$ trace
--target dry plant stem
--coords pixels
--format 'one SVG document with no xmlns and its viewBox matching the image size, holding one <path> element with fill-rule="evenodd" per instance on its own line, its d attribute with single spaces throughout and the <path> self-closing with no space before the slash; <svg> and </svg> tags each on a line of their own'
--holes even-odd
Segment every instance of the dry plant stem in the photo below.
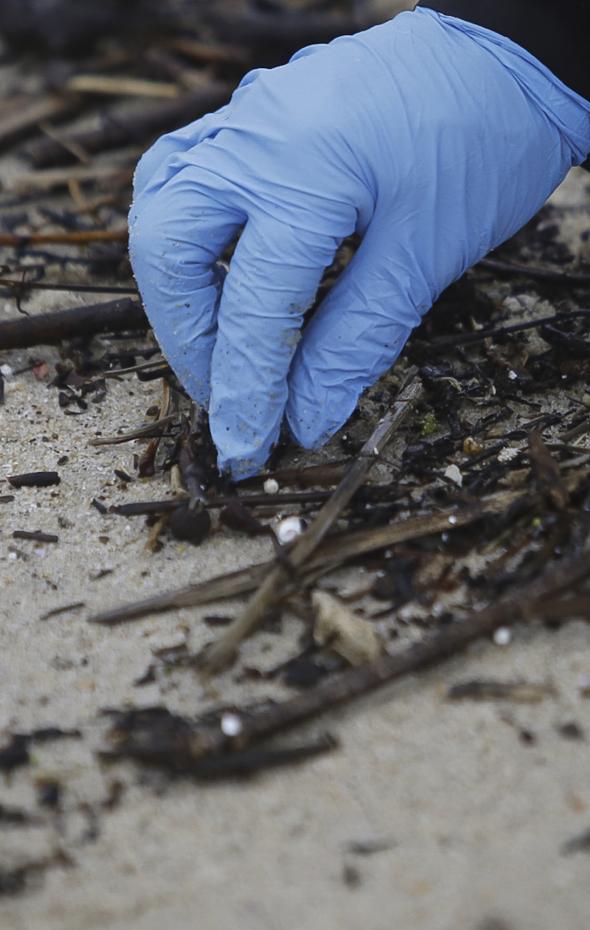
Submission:
<svg viewBox="0 0 590 930">
<path fill-rule="evenodd" d="M 586 287 L 590 285 L 590 274 L 581 272 L 569 271 L 532 266 L 522 263 L 505 262 L 497 259 L 488 258 L 480 261 L 478 267 L 500 275 L 519 276 L 528 277 L 532 279 L 567 285 L 581 285 Z"/>
<path fill-rule="evenodd" d="M 527 496 L 518 492 L 504 492 L 483 500 L 477 507 L 455 511 L 448 510 L 438 513 L 400 521 L 392 525 L 353 532 L 337 534 L 324 541 L 308 564 L 303 580 L 307 583 L 307 571 L 313 572 L 323 567 L 332 571 L 350 559 L 401 543 L 418 539 L 444 531 L 450 531 L 469 525 L 484 516 L 502 513 L 517 501 L 522 500 Z M 141 618 L 147 614 L 183 607 L 196 606 L 249 593 L 257 587 L 275 564 L 274 560 L 220 576 L 170 592 L 155 596 L 91 616 L 88 621 L 109 625 Z M 284 592 L 286 597 L 292 593 L 292 588 L 287 586 Z"/>
<path fill-rule="evenodd" d="M 66 117 L 80 108 L 80 97 L 52 94 L 40 98 L 36 96 L 32 97 L 17 98 L 8 113 L 3 112 L 0 130 L 0 147 L 4 147 L 30 132 L 36 130 L 40 122 L 50 119 L 58 119 Z"/>
<path fill-rule="evenodd" d="M 372 691 L 403 676 L 445 660 L 462 651 L 477 639 L 490 635 L 500 626 L 511 626 L 522 620 L 544 619 L 546 605 L 550 616 L 556 616 L 556 598 L 562 593 L 570 590 L 590 575 L 590 560 L 587 553 L 563 567 L 545 571 L 540 579 L 527 586 L 519 592 L 475 613 L 469 618 L 437 632 L 425 641 L 415 644 L 394 655 L 386 656 L 370 664 L 342 674 L 290 700 L 277 704 L 243 719 L 243 727 L 239 736 L 231 742 L 229 748 L 241 749 L 250 744 Z M 208 746 L 208 752 L 218 752 L 228 748 L 227 738 L 220 730 L 213 746 Z M 569 605 L 565 599 L 561 617 L 575 617 L 580 606 L 574 598 Z"/>
<path fill-rule="evenodd" d="M 120 444 L 140 438 L 149 438 L 155 435 L 159 435 L 165 427 L 173 423 L 177 419 L 175 414 L 163 417 L 153 422 L 119 435 L 106 437 L 100 437 L 89 441 L 89 445 L 94 446 L 113 445 Z"/>
<path fill-rule="evenodd" d="M 107 302 L 0 322 L 0 351 L 58 343 L 63 340 L 84 337 L 106 332 L 121 332 L 138 329 L 148 329 L 148 323 L 140 303 L 127 298 Z"/>
<path fill-rule="evenodd" d="M 82 148 L 82 147 L 70 142 L 63 138 L 61 132 L 47 121 L 40 123 L 39 128 L 43 133 L 47 137 L 66 147 L 77 160 L 84 164 L 89 162 L 89 155 Z"/>
<path fill-rule="evenodd" d="M 91 285 L 65 282 L 61 283 L 54 283 L 20 280 L 13 280 L 0 277 L 0 288 L 10 288 L 17 293 L 24 291 L 31 290 L 63 291 L 68 292 L 93 293 L 102 293 L 137 294 L 137 288 L 133 286 L 126 287 L 120 286 L 111 286 Z"/>
<path fill-rule="evenodd" d="M 228 100 L 233 89 L 231 84 L 211 79 L 205 86 L 173 99 L 155 102 L 151 106 L 142 108 L 141 112 L 128 115 L 124 120 L 114 110 L 111 117 L 100 128 L 71 133 L 68 137 L 69 141 L 82 147 L 86 153 L 92 154 L 132 144 L 141 144 L 144 148 L 159 134 L 169 129 L 174 129 L 218 108 Z M 43 139 L 29 147 L 26 154 L 35 168 L 43 168 L 71 162 L 74 156 L 62 145 L 50 139 Z"/>
<path fill-rule="evenodd" d="M 179 96 L 180 90 L 176 84 L 168 82 L 163 82 L 125 77 L 95 74 L 79 74 L 69 79 L 66 84 L 66 90 L 80 93 L 125 95 L 142 96 L 171 99 Z"/>
<path fill-rule="evenodd" d="M 238 45 L 228 45 L 210 40 L 203 42 L 180 36 L 172 38 L 166 43 L 166 47 L 173 49 L 200 63 L 211 64 L 223 63 L 228 64 L 248 64 L 250 60 L 249 51 Z"/>
<path fill-rule="evenodd" d="M 394 404 L 392 412 L 381 421 L 352 464 L 331 497 L 308 529 L 299 539 L 289 554 L 288 568 L 280 562 L 276 563 L 248 605 L 244 613 L 208 651 L 204 658 L 204 667 L 207 671 L 216 672 L 231 662 L 240 643 L 257 628 L 271 608 L 281 599 L 285 583 L 292 579 L 292 572 L 300 569 L 317 548 L 366 478 L 381 453 L 423 393 L 422 383 L 415 376 L 400 393 Z"/>
<path fill-rule="evenodd" d="M 24 193 L 33 190 L 49 191 L 56 188 L 67 187 L 72 181 L 83 182 L 92 182 L 116 184 L 122 186 L 131 181 L 134 166 L 137 159 L 130 156 L 115 164 L 97 165 L 70 166 L 66 168 L 50 168 L 45 170 L 24 172 L 6 180 L 5 189 L 12 193 Z M 112 200 L 112 193 L 107 196 Z M 138 149 L 137 156 L 142 153 Z"/>
<path fill-rule="evenodd" d="M 429 341 L 428 345 L 431 350 L 451 346 L 466 345 L 484 341 L 491 338 L 539 328 L 557 322 L 562 322 L 590 316 L 590 309 L 580 309 L 555 314 L 530 321 L 504 326 L 486 328 L 473 333 L 458 333 L 437 337 Z"/>
<path fill-rule="evenodd" d="M 0 233 L 0 246 L 9 247 L 25 247 L 29 245 L 54 244 L 83 245 L 99 242 L 126 242 L 128 238 L 127 228 L 119 230 L 87 230 L 71 232 L 59 232 L 43 234 L 34 233 L 27 235 Z"/>
</svg>

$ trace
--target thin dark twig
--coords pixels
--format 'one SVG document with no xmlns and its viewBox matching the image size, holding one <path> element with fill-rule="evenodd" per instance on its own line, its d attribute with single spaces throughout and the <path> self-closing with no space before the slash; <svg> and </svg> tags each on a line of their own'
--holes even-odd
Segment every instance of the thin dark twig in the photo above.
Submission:
<svg viewBox="0 0 590 930">
<path fill-rule="evenodd" d="M 522 263 L 505 262 L 497 259 L 485 258 L 478 263 L 477 267 L 499 274 L 514 276 L 524 276 L 529 278 L 568 286 L 573 285 L 590 286 L 590 274 L 582 272 L 565 271 L 529 265 Z"/>
<path fill-rule="evenodd" d="M 280 600 L 284 584 L 290 580 L 290 572 L 301 568 L 319 545 L 356 492 L 362 485 L 376 460 L 423 393 L 422 383 L 414 376 L 409 384 L 401 391 L 390 414 L 381 421 L 348 470 L 331 497 L 307 530 L 299 539 L 289 554 L 290 571 L 280 562 L 276 563 L 240 618 L 209 649 L 203 658 L 205 669 L 215 671 L 225 666 L 233 659 L 240 642 L 260 624 L 270 608 Z"/>
<path fill-rule="evenodd" d="M 432 348 L 470 344 L 480 342 L 492 337 L 503 336 L 545 326 L 552 323 L 566 321 L 577 318 L 590 316 L 590 309 L 579 309 L 561 313 L 531 321 L 498 327 L 490 327 L 471 333 L 462 334 L 458 333 L 434 338 L 428 341 L 428 346 Z"/>
</svg>

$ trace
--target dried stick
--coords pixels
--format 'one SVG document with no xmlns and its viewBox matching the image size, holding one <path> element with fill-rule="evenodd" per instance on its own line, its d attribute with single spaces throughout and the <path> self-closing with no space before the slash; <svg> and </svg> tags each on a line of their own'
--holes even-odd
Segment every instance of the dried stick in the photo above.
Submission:
<svg viewBox="0 0 590 930">
<path fill-rule="evenodd" d="M 37 130 L 39 123 L 45 120 L 65 118 L 80 108 L 80 98 L 72 95 L 68 96 L 56 94 L 51 94 L 40 98 L 36 96 L 18 98 L 11 104 L 10 111 L 2 113 L 0 132 L 0 147 L 4 148 L 29 132 Z"/>
<path fill-rule="evenodd" d="M 72 77 L 67 81 L 65 86 L 68 91 L 95 94 L 131 95 L 158 98 L 173 99 L 179 97 L 180 89 L 177 84 L 143 79 L 97 74 L 79 74 Z"/>
<path fill-rule="evenodd" d="M 127 242 L 128 232 L 126 228 L 119 230 L 85 230 L 70 232 L 58 232 L 42 234 L 34 233 L 27 235 L 4 233 L 0 233 L 0 246 L 21 248 L 30 245 L 53 244 L 82 245 L 98 242 Z"/>
<path fill-rule="evenodd" d="M 430 350 L 452 346 L 471 344 L 484 341 L 489 338 L 508 335 L 533 329 L 541 328 L 556 322 L 561 322 L 590 316 L 590 309 L 578 309 L 519 323 L 496 327 L 488 327 L 473 333 L 455 333 L 434 338 L 427 343 Z"/>
<path fill-rule="evenodd" d="M 83 293 L 131 294 L 138 294 L 136 286 L 123 287 L 125 286 L 118 286 L 83 284 L 72 282 L 54 283 L 34 281 L 16 280 L 0 277 L 0 289 L 5 288 L 10 289 L 17 294 L 22 294 L 23 291 L 34 290 L 59 291 Z"/>
<path fill-rule="evenodd" d="M 79 166 L 70 166 L 66 168 L 50 168 L 45 170 L 24 172 L 7 179 L 4 185 L 5 190 L 15 193 L 20 193 L 36 190 L 49 191 L 56 188 L 65 187 L 72 181 L 83 182 L 98 182 L 122 185 L 131 181 L 133 166 L 136 160 L 130 156 L 115 164 L 98 165 L 94 164 Z M 142 153 L 138 149 L 137 156 Z"/>
<path fill-rule="evenodd" d="M 475 640 L 491 635 L 499 626 L 511 626 L 520 621 L 544 617 L 546 608 L 550 616 L 555 616 L 556 597 L 571 590 L 590 575 L 590 560 L 586 552 L 582 557 L 556 569 L 546 570 L 538 580 L 528 585 L 517 594 L 512 594 L 473 614 L 470 618 L 438 631 L 430 638 L 406 648 L 399 653 L 385 656 L 370 664 L 344 673 L 294 698 L 241 718 L 242 728 L 238 736 L 229 740 L 220 729 L 209 742 L 207 753 L 224 751 L 229 748 L 240 750 L 252 743 L 370 692 L 403 676 L 445 660 L 463 650 Z M 569 607 L 567 598 L 562 601 L 561 619 L 577 616 L 581 606 L 574 597 Z"/>
<path fill-rule="evenodd" d="M 528 265 L 524 263 L 505 262 L 497 259 L 487 258 L 480 261 L 477 267 L 502 275 L 527 277 L 531 279 L 570 286 L 580 285 L 585 286 L 590 285 L 590 274 L 581 272 L 567 271 Z"/>
<path fill-rule="evenodd" d="M 127 298 L 107 302 L 0 322 L 0 351 L 6 350 L 58 343 L 63 340 L 107 332 L 120 332 L 130 330 L 148 328 L 148 323 L 140 303 Z"/>
<path fill-rule="evenodd" d="M 323 567 L 331 571 L 352 558 L 445 531 L 452 531 L 471 524 L 485 516 L 503 513 L 513 504 L 526 498 L 523 493 L 508 491 L 483 499 L 476 507 L 459 510 L 448 510 L 433 514 L 408 519 L 391 525 L 335 535 L 325 539 L 306 567 L 312 573 Z M 276 563 L 272 560 L 159 595 L 154 596 L 91 616 L 88 621 L 109 625 L 141 618 L 147 614 L 178 608 L 201 605 L 249 593 L 255 590 Z M 286 586 L 284 596 L 292 594 L 292 587 Z"/>
<path fill-rule="evenodd" d="M 94 446 L 98 446 L 122 444 L 140 438 L 150 438 L 156 435 L 160 435 L 165 427 L 172 424 L 177 418 L 175 414 L 161 418 L 151 423 L 143 425 L 130 431 L 117 435 L 105 437 L 100 437 L 89 441 L 89 445 Z"/>
<path fill-rule="evenodd" d="M 249 706 L 215 714 L 208 713 L 196 721 L 172 715 L 160 716 L 160 724 L 133 713 L 120 716 L 110 734 L 117 741 L 113 756 L 136 758 L 146 762 L 196 774 L 228 772 L 261 741 L 369 693 L 406 675 L 432 666 L 456 655 L 476 640 L 490 635 L 501 625 L 556 616 L 561 622 L 587 613 L 588 596 L 566 596 L 590 575 L 590 560 L 586 554 L 556 568 L 547 569 L 538 580 L 526 586 L 516 595 L 511 595 L 427 636 L 424 640 L 358 668 L 342 673 L 291 699 L 261 707 Z M 228 712 L 231 717 L 231 734 L 227 727 Z"/>
<path fill-rule="evenodd" d="M 143 108 L 140 112 L 122 117 L 115 110 L 100 128 L 72 133 L 68 138 L 86 152 L 92 154 L 131 144 L 144 144 L 163 131 L 175 128 L 221 106 L 230 97 L 232 86 L 223 82 L 211 80 L 207 85 L 175 99 Z M 37 169 L 71 162 L 75 157 L 60 144 L 50 139 L 43 139 L 27 149 L 26 155 Z"/>
<path fill-rule="evenodd" d="M 358 489 L 362 485 L 377 459 L 423 393 L 422 383 L 415 377 L 400 393 L 391 413 L 381 421 L 352 464 L 329 500 L 305 533 L 301 536 L 289 554 L 288 567 L 281 562 L 277 562 L 247 607 L 244 613 L 208 651 L 203 663 L 207 670 L 213 672 L 220 670 L 232 660 L 240 643 L 261 623 L 268 612 L 281 598 L 285 582 L 292 579 L 292 573 L 303 566 L 322 541 Z"/>
</svg>

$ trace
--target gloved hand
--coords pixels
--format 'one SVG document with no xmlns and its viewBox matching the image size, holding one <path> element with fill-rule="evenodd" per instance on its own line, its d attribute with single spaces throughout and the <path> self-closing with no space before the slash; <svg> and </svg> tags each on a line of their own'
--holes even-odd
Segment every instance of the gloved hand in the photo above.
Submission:
<svg viewBox="0 0 590 930">
<path fill-rule="evenodd" d="M 348 419 L 360 393 L 392 365 L 412 330 L 444 288 L 531 218 L 573 165 L 582 162 L 590 150 L 590 106 L 522 49 L 493 32 L 420 8 L 360 34 L 303 50 L 285 67 L 248 73 L 225 108 L 159 140 L 141 159 L 135 176 L 135 198 L 130 217 L 130 256 L 148 315 L 165 355 L 193 399 L 209 406 L 211 428 L 221 467 L 240 479 L 260 470 L 277 438 L 284 411 L 293 436 L 306 448 L 321 445 Z M 342 239 L 357 230 L 364 236 L 358 252 L 301 336 L 302 316 L 313 300 L 324 269 L 330 264 Z M 217 257 L 241 233 L 225 282 L 216 265 Z"/>
</svg>

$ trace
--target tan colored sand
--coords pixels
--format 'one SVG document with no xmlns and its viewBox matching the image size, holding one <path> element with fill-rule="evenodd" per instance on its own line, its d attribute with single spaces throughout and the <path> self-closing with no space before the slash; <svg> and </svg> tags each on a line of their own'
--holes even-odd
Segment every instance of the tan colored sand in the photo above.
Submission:
<svg viewBox="0 0 590 930">
<path fill-rule="evenodd" d="M 131 766 L 100 767 L 93 753 L 103 734 L 100 707 L 165 703 L 172 709 L 195 714 L 207 701 L 196 675 L 182 671 L 141 689 L 132 682 L 147 669 L 153 649 L 186 633 L 194 650 L 212 634 L 199 622 L 203 613 L 226 613 L 227 607 L 176 611 L 109 631 L 86 624 L 87 612 L 263 559 L 270 554 L 269 542 L 218 534 L 198 550 L 171 542 L 157 555 L 146 554 L 144 522 L 100 516 L 89 501 L 101 493 L 105 503 L 163 495 L 162 484 L 136 483 L 124 491 L 112 468 L 130 469 L 134 447 L 90 448 L 89 437 L 141 421 L 158 388 L 133 381 L 112 384 L 106 402 L 74 418 L 58 410 L 56 392 L 26 373 L 8 382 L 7 405 L 0 409 L 0 477 L 16 471 L 55 467 L 59 456 L 67 455 L 59 488 L 16 490 L 14 503 L 0 505 L 0 730 L 21 730 L 53 724 L 82 729 L 84 739 L 35 748 L 33 764 L 0 783 L 0 802 L 35 809 L 35 777 L 54 773 L 64 782 L 63 816 L 38 828 L 0 828 L 0 869 L 45 856 L 59 846 L 70 853 L 76 865 L 50 869 L 38 887 L 16 897 L 0 897 L 1 930 L 231 930 L 456 930 L 585 930 L 590 912 L 589 854 L 562 855 L 562 843 L 590 828 L 590 699 L 582 697 L 580 683 L 590 672 L 590 629 L 579 622 L 557 632 L 520 628 L 508 649 L 481 643 L 466 656 L 408 681 L 316 725 L 310 732 L 328 728 L 341 738 L 341 750 L 300 767 L 267 774 L 251 782 L 206 786 L 148 776 Z M 480 677 L 554 682 L 558 695 L 537 705 L 449 703 L 443 697 L 449 683 Z M 291 619 L 280 637 L 266 632 L 247 645 L 246 656 L 270 663 L 291 652 L 299 624 Z M 120 806 L 99 817 L 99 837 L 90 842 L 84 805 L 100 805 L 115 778 L 127 785 Z M 227 675 L 218 684 L 220 696 L 243 700 L 269 693 L 261 684 L 238 685 Z M 13 541 L 12 530 L 26 528 L 58 533 L 58 546 Z M 559 196 L 587 206 L 587 176 L 578 175 Z M 382 840 L 388 848 L 367 857 L 349 852 L 350 843 Z M 38 617 L 48 609 L 81 600 L 87 607 L 41 622 Z M 586 733 L 586 740 L 568 741 L 555 728 L 574 719 Z M 18 370 L 32 353 L 9 353 L 0 359 Z M 59 294 L 37 299 L 37 307 L 59 304 Z M 51 362 L 56 350 L 36 352 Z M 534 742 L 522 741 L 522 729 L 534 735 Z"/>
</svg>

